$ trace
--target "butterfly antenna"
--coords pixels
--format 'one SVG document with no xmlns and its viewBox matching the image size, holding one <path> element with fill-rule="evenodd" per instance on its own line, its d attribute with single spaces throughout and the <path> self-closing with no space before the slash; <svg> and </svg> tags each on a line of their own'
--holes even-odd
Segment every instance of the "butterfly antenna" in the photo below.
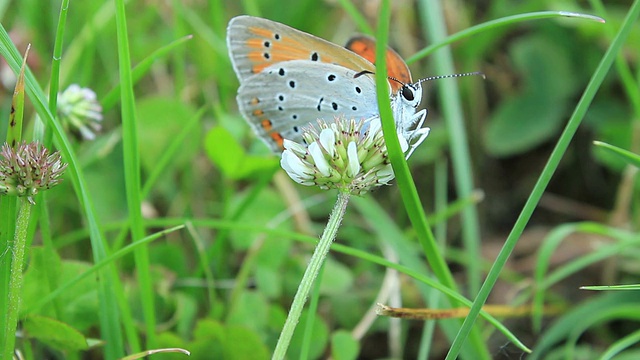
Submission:
<svg viewBox="0 0 640 360">
<path fill-rule="evenodd" d="M 480 76 L 484 79 L 486 79 L 486 77 L 484 73 L 480 72 L 475 72 L 463 73 L 446 75 L 434 76 L 418 80 L 418 83 L 422 83 L 428 81 L 442 79 L 447 78 L 451 78 L 469 76 Z"/>
<path fill-rule="evenodd" d="M 387 78 L 388 80 L 392 80 L 404 86 L 405 85 L 406 85 L 405 83 L 396 78 L 389 76 Z"/>
</svg>

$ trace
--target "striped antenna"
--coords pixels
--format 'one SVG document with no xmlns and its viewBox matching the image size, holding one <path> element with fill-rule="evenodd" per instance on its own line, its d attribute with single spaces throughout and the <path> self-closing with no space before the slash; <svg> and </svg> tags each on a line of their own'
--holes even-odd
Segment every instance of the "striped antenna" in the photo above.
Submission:
<svg viewBox="0 0 640 360">
<path fill-rule="evenodd" d="M 442 79 L 447 78 L 451 78 L 469 76 L 476 76 L 476 75 L 480 76 L 484 79 L 486 79 L 486 77 L 484 73 L 476 71 L 476 72 L 463 73 L 446 75 L 434 76 L 426 78 L 420 79 L 419 78 L 418 83 L 422 83 L 428 81 Z"/>
</svg>

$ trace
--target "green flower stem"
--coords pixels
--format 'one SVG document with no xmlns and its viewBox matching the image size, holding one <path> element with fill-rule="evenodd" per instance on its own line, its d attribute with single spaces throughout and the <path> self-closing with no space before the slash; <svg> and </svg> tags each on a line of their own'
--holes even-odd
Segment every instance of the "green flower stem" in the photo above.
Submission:
<svg viewBox="0 0 640 360">
<path fill-rule="evenodd" d="M 273 355 L 272 359 L 284 359 L 296 326 L 299 320 L 308 295 L 329 251 L 331 245 L 336 236 L 338 230 L 345 213 L 349 198 L 351 193 L 345 192 L 339 192 L 336 203 L 330 215 L 328 222 L 312 256 L 309 264 L 304 274 L 295 296 Z"/>
<path fill-rule="evenodd" d="M 16 229 L 12 251 L 12 257 L 8 301 L 9 299 L 7 321 L 5 325 L 5 336 L 2 355 L 2 359 L 12 359 L 15 345 L 15 335 L 21 303 L 21 296 L 23 281 L 23 268 L 27 234 L 31 209 L 32 205 L 24 197 L 17 218 Z"/>
</svg>

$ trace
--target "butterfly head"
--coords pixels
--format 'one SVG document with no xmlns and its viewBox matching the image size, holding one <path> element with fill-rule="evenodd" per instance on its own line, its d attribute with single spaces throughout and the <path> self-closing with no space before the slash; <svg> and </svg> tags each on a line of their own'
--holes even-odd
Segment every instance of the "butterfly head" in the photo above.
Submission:
<svg viewBox="0 0 640 360">
<path fill-rule="evenodd" d="M 421 101 L 422 95 L 422 88 L 420 82 L 403 84 L 399 91 L 397 96 L 400 96 L 403 102 L 409 106 L 416 108 L 418 107 Z"/>
<path fill-rule="evenodd" d="M 397 99 L 398 99 L 404 104 L 412 108 L 417 108 L 421 102 L 422 96 L 422 92 L 421 81 L 414 83 L 405 83 L 393 77 L 388 77 L 389 83 L 395 83 L 400 84 L 399 90 L 392 95 Z"/>
</svg>

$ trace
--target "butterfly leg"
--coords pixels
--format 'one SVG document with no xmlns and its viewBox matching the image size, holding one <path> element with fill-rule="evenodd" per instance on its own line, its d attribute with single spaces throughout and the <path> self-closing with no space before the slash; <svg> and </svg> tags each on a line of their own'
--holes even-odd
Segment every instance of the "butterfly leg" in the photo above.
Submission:
<svg viewBox="0 0 640 360">
<path fill-rule="evenodd" d="M 414 129 L 407 131 L 406 136 L 408 142 L 410 147 L 408 152 L 405 158 L 408 159 L 415 149 L 425 140 L 429 133 L 430 129 L 428 128 L 422 128 L 426 118 L 427 114 L 427 110 L 423 109 L 412 116 L 409 122 L 410 126 L 407 127 Z"/>
<path fill-rule="evenodd" d="M 410 126 L 407 128 L 411 128 L 415 131 L 418 131 L 423 125 L 426 119 L 427 115 L 427 109 L 422 109 L 416 113 L 412 116 L 409 122 Z"/>
<path fill-rule="evenodd" d="M 418 139 L 414 142 L 409 144 L 409 150 L 404 159 L 408 159 L 416 148 L 426 139 L 430 131 L 430 128 L 422 128 L 413 132 L 411 138 L 412 140 L 417 138 Z"/>
</svg>

